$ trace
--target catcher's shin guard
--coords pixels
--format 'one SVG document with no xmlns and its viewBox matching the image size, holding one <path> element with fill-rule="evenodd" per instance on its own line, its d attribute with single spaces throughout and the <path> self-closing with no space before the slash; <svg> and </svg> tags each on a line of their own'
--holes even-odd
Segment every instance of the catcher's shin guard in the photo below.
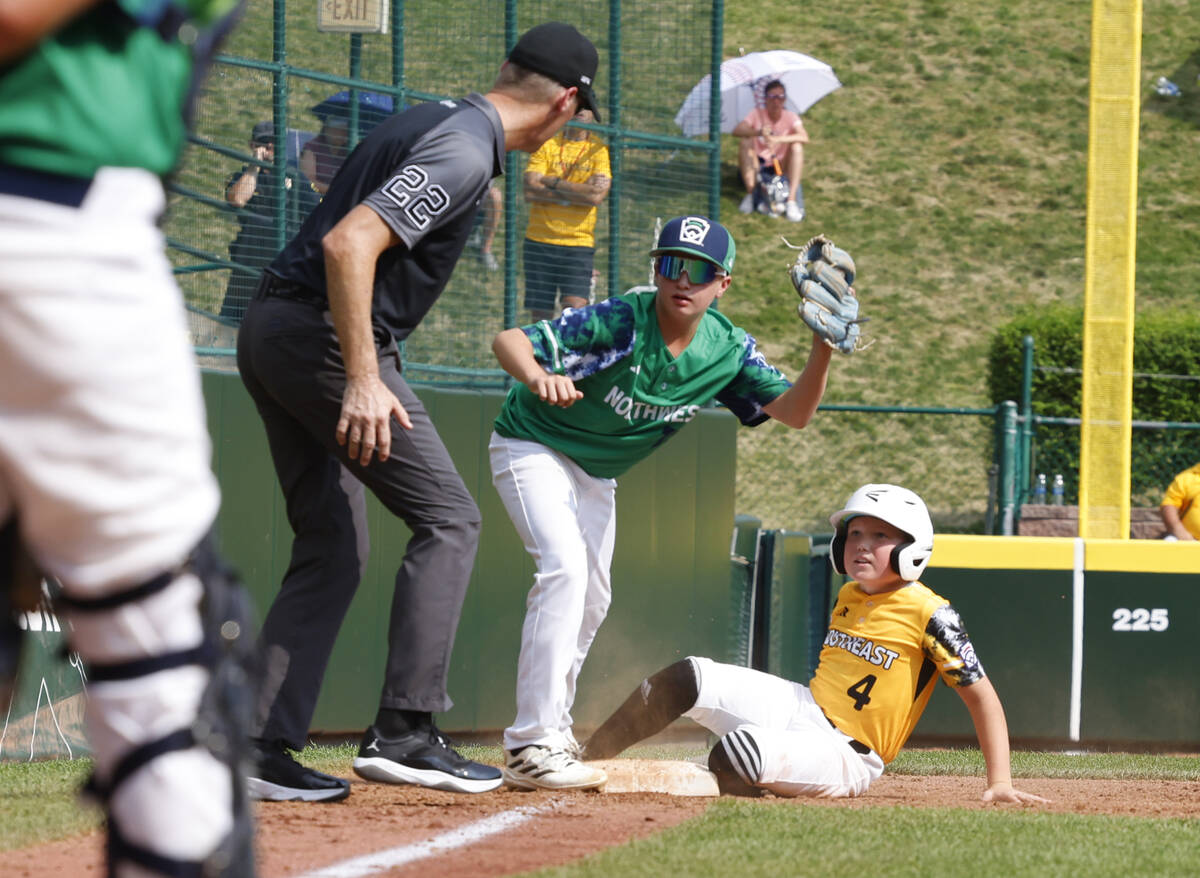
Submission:
<svg viewBox="0 0 1200 878">
<path fill-rule="evenodd" d="M 249 598 L 206 537 L 182 566 L 120 593 L 99 598 L 65 595 L 59 599 L 71 624 L 73 645 L 88 664 L 88 720 L 96 766 L 87 790 L 104 804 L 108 818 L 107 866 L 110 877 L 131 866 L 137 874 L 239 878 L 254 875 L 253 834 L 244 781 L 249 758 L 247 736 L 253 703 L 253 633 Z"/>
<path fill-rule="evenodd" d="M 764 791 L 756 785 L 761 777 L 762 759 L 757 743 L 747 729 L 737 729 L 721 738 L 709 753 L 708 768 L 716 775 L 720 794 L 752 797 L 761 796 Z"/>
</svg>

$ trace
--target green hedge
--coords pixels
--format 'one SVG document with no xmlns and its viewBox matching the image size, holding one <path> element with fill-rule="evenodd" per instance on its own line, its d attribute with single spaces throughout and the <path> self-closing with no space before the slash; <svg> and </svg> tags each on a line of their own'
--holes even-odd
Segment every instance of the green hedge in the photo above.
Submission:
<svg viewBox="0 0 1200 878">
<path fill-rule="evenodd" d="M 996 331 L 989 350 L 988 388 L 993 402 L 1021 399 L 1024 336 L 1034 338 L 1034 368 L 1032 384 L 1032 404 L 1035 415 L 1078 418 L 1081 410 L 1082 307 L 1050 306 L 1027 310 Z M 1135 329 L 1133 397 L 1133 417 L 1135 421 L 1200 422 L 1200 315 L 1182 311 L 1153 311 L 1137 315 Z M 1175 474 L 1200 460 L 1200 435 L 1196 431 L 1140 428 L 1133 432 L 1132 489 L 1134 505 L 1158 505 L 1162 490 Z M 1032 472 L 1063 473 L 1067 488 L 1067 503 L 1077 496 L 1079 428 L 1039 424 L 1035 436 Z"/>
</svg>

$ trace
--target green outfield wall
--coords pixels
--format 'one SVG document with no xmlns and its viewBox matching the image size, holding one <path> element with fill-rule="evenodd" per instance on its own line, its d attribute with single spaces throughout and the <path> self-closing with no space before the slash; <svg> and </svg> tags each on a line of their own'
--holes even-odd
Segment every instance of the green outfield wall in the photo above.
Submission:
<svg viewBox="0 0 1200 878">
<path fill-rule="evenodd" d="M 733 520 L 736 421 L 726 410 L 706 410 L 663 449 L 619 479 L 616 550 L 613 567 L 613 604 L 580 677 L 575 717 L 581 729 L 599 723 L 647 673 L 690 653 L 729 657 L 730 529 Z M 483 524 L 479 551 L 453 653 L 450 692 L 456 706 L 438 720 L 448 731 L 500 730 L 513 719 L 516 664 L 526 597 L 534 571 L 491 483 L 486 451 L 492 423 L 504 397 L 497 391 L 417 389 L 481 511 Z M 292 536 L 258 416 L 238 377 L 207 372 L 202 378 L 214 443 L 214 466 L 224 494 L 218 529 L 223 549 L 244 576 L 260 608 L 266 608 L 286 568 Z M 393 579 L 410 532 L 372 497 L 369 504 L 372 547 L 368 572 L 340 633 L 314 719 L 314 732 L 360 731 L 373 719 L 382 682 L 386 629 Z"/>
</svg>

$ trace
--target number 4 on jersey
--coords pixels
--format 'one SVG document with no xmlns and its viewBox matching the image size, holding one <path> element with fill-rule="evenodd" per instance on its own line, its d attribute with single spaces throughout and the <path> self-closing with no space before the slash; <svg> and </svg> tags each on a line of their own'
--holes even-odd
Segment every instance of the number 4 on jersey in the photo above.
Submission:
<svg viewBox="0 0 1200 878">
<path fill-rule="evenodd" d="M 870 693 L 877 680 L 876 675 L 867 675 L 846 690 L 847 694 L 855 701 L 855 710 L 860 711 L 870 702 Z"/>
</svg>

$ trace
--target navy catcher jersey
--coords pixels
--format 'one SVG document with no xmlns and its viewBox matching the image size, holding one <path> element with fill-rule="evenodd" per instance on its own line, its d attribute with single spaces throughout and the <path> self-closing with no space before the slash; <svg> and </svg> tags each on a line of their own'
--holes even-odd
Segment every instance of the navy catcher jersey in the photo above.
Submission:
<svg viewBox="0 0 1200 878">
<path fill-rule="evenodd" d="M 335 176 L 327 194 L 295 236 L 270 265 L 270 273 L 324 295 L 326 287 L 322 238 L 348 213 L 361 203 L 373 209 L 403 242 L 383 252 L 376 265 L 372 314 L 375 329 L 401 341 L 411 333 L 441 294 L 469 236 L 478 207 L 491 180 L 502 173 L 505 150 L 504 130 L 495 108 L 481 96 L 474 93 L 461 100 L 424 103 L 384 120 L 356 147 Z"/>
</svg>

